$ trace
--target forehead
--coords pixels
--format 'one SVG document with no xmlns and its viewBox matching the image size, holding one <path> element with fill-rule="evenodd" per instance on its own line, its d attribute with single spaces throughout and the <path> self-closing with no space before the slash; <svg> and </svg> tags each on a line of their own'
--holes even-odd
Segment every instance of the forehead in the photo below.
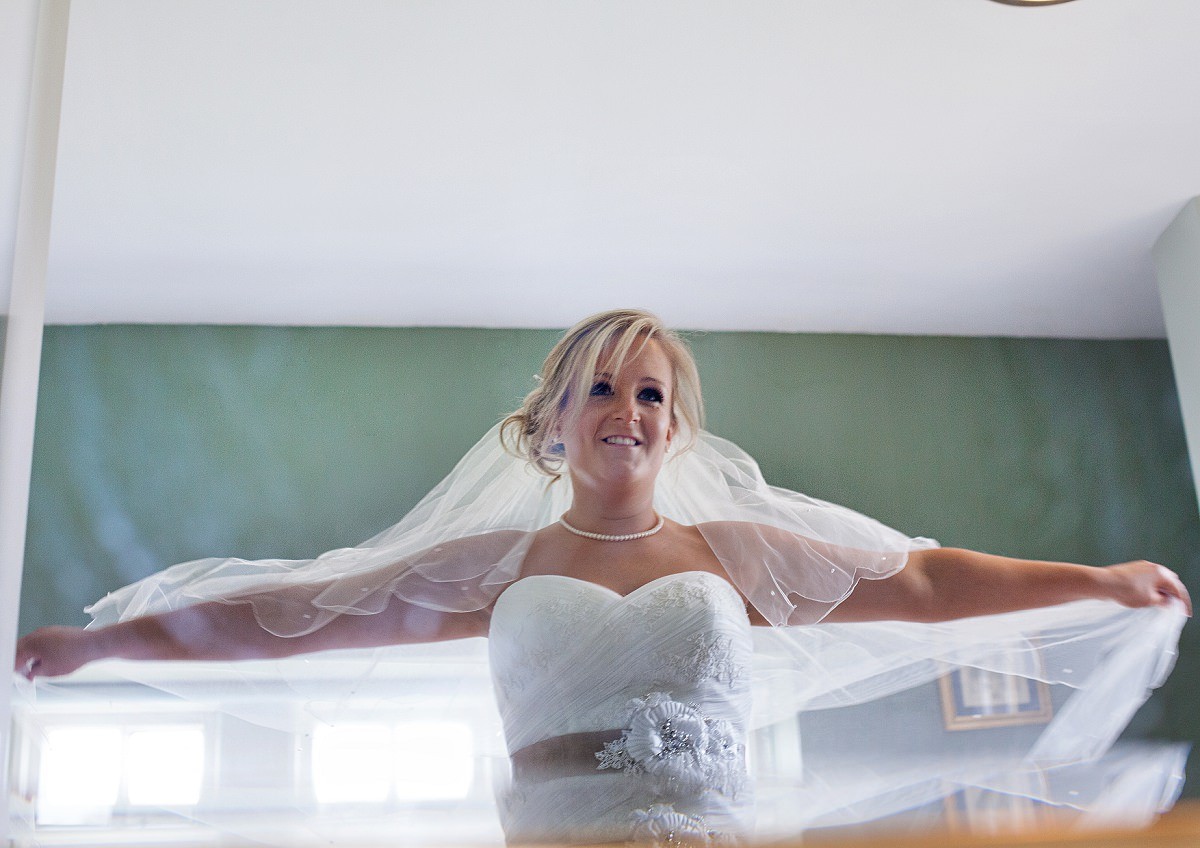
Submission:
<svg viewBox="0 0 1200 848">
<path fill-rule="evenodd" d="M 619 368 L 618 374 L 636 379 L 650 378 L 669 385 L 673 379 L 673 367 L 670 359 L 657 340 L 652 338 L 647 341 L 635 339 Z M 613 360 L 615 344 L 609 346 L 602 352 L 597 361 L 597 372 L 613 373 L 616 364 Z"/>
</svg>

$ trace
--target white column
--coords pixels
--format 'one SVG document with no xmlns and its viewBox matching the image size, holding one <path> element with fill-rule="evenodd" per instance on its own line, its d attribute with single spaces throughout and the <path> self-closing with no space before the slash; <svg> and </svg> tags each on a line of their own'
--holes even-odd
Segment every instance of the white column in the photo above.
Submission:
<svg viewBox="0 0 1200 848">
<path fill-rule="evenodd" d="M 1200 497 L 1200 197 L 1190 200 L 1156 242 L 1153 252 L 1171 356 L 1181 407 L 1194 483 Z"/>
<path fill-rule="evenodd" d="M 0 663 L 6 670 L 14 654 L 23 563 L 43 323 L 45 285 L 70 0 L 41 0 L 38 13 L 15 240 L 11 289 L 0 391 Z M 0 844 L 7 844 L 10 826 L 8 776 L 8 751 L 11 714 L 11 684 L 0 686 Z"/>
</svg>

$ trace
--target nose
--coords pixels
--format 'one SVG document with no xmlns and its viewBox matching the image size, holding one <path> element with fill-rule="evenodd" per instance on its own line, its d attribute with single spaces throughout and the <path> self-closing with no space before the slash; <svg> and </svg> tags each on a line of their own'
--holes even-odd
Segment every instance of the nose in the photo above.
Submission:
<svg viewBox="0 0 1200 848">
<path fill-rule="evenodd" d="M 615 419 L 630 423 L 636 422 L 640 419 L 640 415 L 635 396 L 630 395 L 628 396 L 618 396 L 615 401 L 613 416 Z"/>
</svg>

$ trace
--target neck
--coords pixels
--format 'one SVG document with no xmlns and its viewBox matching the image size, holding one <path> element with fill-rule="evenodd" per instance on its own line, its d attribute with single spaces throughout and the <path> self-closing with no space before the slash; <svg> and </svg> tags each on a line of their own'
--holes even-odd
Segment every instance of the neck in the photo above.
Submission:
<svg viewBox="0 0 1200 848">
<path fill-rule="evenodd" d="M 653 507 L 653 490 L 621 491 L 607 490 L 601 493 L 576 486 L 573 501 L 565 516 L 571 525 L 582 530 L 606 534 L 617 535 L 642 532 L 654 526 L 658 519 Z"/>
</svg>

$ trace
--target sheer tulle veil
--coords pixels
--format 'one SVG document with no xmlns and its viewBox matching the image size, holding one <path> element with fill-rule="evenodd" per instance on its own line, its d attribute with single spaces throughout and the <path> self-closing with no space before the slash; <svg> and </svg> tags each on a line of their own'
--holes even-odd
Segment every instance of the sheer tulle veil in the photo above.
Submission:
<svg viewBox="0 0 1200 848">
<path fill-rule="evenodd" d="M 756 629 L 756 725 L 766 725 L 805 709 L 829 709 L 877 702 L 930 683 L 954 668 L 972 668 L 1064 689 L 1056 713 L 1026 753 L 1044 763 L 1061 763 L 1091 758 L 1106 750 L 1147 695 L 1170 671 L 1184 614 L 1178 606 L 1132 610 L 1107 602 L 1092 601 L 933 625 L 896 622 L 810 626 L 846 597 L 859 579 L 884 579 L 904 567 L 909 551 L 936 546 L 933 540 L 908 536 L 852 510 L 767 484 L 753 459 L 732 442 L 701 432 L 692 448 L 668 459 L 656 487 L 656 506 L 667 518 L 699 526 L 736 586 L 774 627 Z M 395 525 L 356 547 L 333 550 L 309 561 L 206 559 L 177 565 L 110 594 L 88 609 L 96 626 L 207 601 L 252 604 L 262 627 L 286 637 L 312 632 L 340 615 L 379 613 L 393 596 L 426 609 L 455 612 L 484 608 L 518 577 L 533 532 L 557 519 L 571 501 L 568 479 L 552 482 L 503 449 L 495 427 L 464 455 L 452 472 Z"/>
<path fill-rule="evenodd" d="M 1122 821 L 1144 821 L 1171 805 L 1181 790 L 1186 745 L 1111 747 L 1137 709 L 1170 672 L 1185 615 L 1180 605 L 1132 610 L 1107 602 L 1091 601 L 933 625 L 897 622 L 818 624 L 860 579 L 884 579 L 903 568 L 910 552 L 937 544 L 900 533 L 854 511 L 766 484 L 753 458 L 726 440 L 701 432 L 691 449 L 669 458 L 657 482 L 656 507 L 667 517 L 699 527 L 736 586 L 774 627 L 755 627 L 750 716 L 757 738 L 774 741 L 777 728 L 798 728 L 804 757 L 786 768 L 770 753 L 752 767 L 759 835 L 857 823 L 984 793 L 1072 811 L 1090 821 L 1119 812 Z M 95 626 L 206 601 L 252 604 L 261 626 L 286 637 L 311 632 L 341 615 L 378 613 L 396 596 L 420 609 L 454 612 L 485 608 L 518 578 L 533 532 L 555 520 L 571 502 L 568 479 L 553 483 L 504 450 L 494 428 L 469 451 L 448 476 L 397 524 L 356 547 L 331 551 L 309 561 L 209 559 L 178 565 L 110 594 L 91 608 Z M 483 648 L 446 654 L 452 644 L 398 647 L 333 685 L 343 693 L 330 702 L 329 681 L 314 689 L 307 679 L 288 682 L 306 703 L 334 703 L 329 721 L 344 713 L 347 692 L 365 693 L 378 662 L 423 663 L 461 670 L 455 698 L 488 699 Z M 269 725 L 281 719 L 249 709 L 241 698 L 240 717 Z M 505 745 L 496 738 L 488 756 L 503 758 Z"/>
<path fill-rule="evenodd" d="M 311 560 L 205 559 L 179 564 L 107 595 L 88 609 L 96 626 L 207 601 L 252 603 L 261 626 L 281 636 L 297 636 L 321 628 L 337 615 L 379 613 L 393 597 L 433 610 L 463 613 L 489 606 L 504 588 L 518 578 L 531 533 L 555 521 L 571 502 L 570 482 L 567 476 L 552 482 L 504 449 L 495 427 L 464 455 L 453 471 L 395 525 L 355 547 L 331 550 Z M 907 536 L 853 510 L 766 484 L 755 460 L 731 442 L 702 431 L 690 448 L 668 458 L 656 486 L 655 505 L 662 515 L 684 524 L 698 525 L 735 584 L 773 625 L 814 623 L 847 595 L 858 580 L 884 578 L 903 568 L 909 550 L 937 546 L 932 540 Z"/>
</svg>

